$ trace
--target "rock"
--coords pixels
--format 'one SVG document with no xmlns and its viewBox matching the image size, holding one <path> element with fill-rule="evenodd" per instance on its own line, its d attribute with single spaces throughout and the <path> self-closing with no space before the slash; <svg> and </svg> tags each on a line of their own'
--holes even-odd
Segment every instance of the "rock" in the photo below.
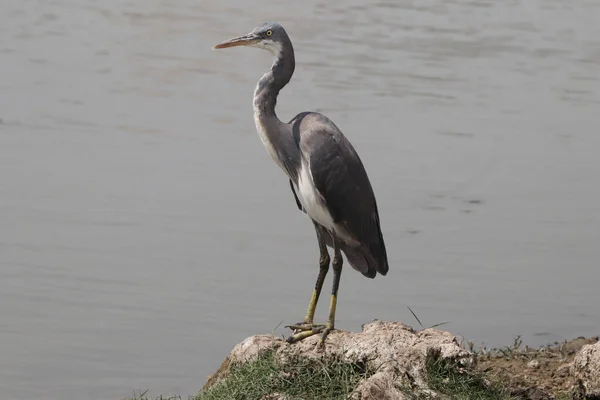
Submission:
<svg viewBox="0 0 600 400">
<path fill-rule="evenodd" d="M 212 386 L 227 376 L 232 363 L 242 364 L 253 360 L 262 352 L 269 349 L 274 349 L 286 343 L 281 340 L 281 339 L 271 335 L 256 335 L 248 338 L 235 346 L 230 354 L 223 362 L 217 371 L 208 377 L 207 381 L 203 387 L 203 391 Z"/>
<path fill-rule="evenodd" d="M 540 365 L 539 361 L 535 360 L 531 360 L 531 361 L 527 363 L 527 368 L 532 369 L 537 369 L 541 366 Z"/>
<path fill-rule="evenodd" d="M 360 383 L 354 391 L 350 398 L 352 400 L 405 400 L 406 396 L 394 384 L 393 376 L 390 374 L 379 372 Z"/>
<path fill-rule="evenodd" d="M 363 331 L 359 333 L 336 331 L 329 335 L 324 357 L 334 357 L 350 363 L 366 363 L 369 367 L 388 374 L 393 378 L 400 376 L 406 376 L 408 380 L 421 387 L 426 387 L 425 379 L 425 362 L 428 357 L 437 357 L 459 363 L 464 366 L 470 366 L 473 361 L 471 354 L 459 345 L 455 336 L 447 332 L 433 329 L 427 329 L 416 332 L 411 328 L 399 322 L 374 321 L 363 326 Z M 323 354 L 318 350 L 317 345 L 319 338 L 316 335 L 294 345 L 281 347 L 277 352 L 280 356 L 293 355 L 321 358 Z"/>
<path fill-rule="evenodd" d="M 230 354 L 229 358 L 236 363 L 245 363 L 253 360 L 264 351 L 270 349 L 275 349 L 285 344 L 282 339 L 279 338 L 272 335 L 256 335 L 248 338 L 235 346 Z"/>
<path fill-rule="evenodd" d="M 572 362 L 571 369 L 571 373 L 576 380 L 583 393 L 582 394 L 587 398 L 600 398 L 600 342 L 583 346 Z"/>
<path fill-rule="evenodd" d="M 275 351 L 275 358 L 279 364 L 298 356 L 317 359 L 325 362 L 329 359 L 364 365 L 378 372 L 358 384 L 352 396 L 353 399 L 401 400 L 405 398 L 400 388 L 400 384 L 405 384 L 420 390 L 428 390 L 426 383 L 426 362 L 431 358 L 440 358 L 463 368 L 471 367 L 474 361 L 471 353 L 460 346 L 455 336 L 447 332 L 429 328 L 418 332 L 400 322 L 376 321 L 364 325 L 361 333 L 334 330 L 328 336 L 324 350 L 318 348 L 319 335 L 310 337 L 298 343 L 288 344 L 280 338 L 270 335 L 260 335 L 249 337 L 235 347 L 217 372 L 209 378 L 203 389 L 205 390 L 226 377 L 231 364 L 244 363 L 254 360 L 261 353 L 270 349 Z"/>
</svg>

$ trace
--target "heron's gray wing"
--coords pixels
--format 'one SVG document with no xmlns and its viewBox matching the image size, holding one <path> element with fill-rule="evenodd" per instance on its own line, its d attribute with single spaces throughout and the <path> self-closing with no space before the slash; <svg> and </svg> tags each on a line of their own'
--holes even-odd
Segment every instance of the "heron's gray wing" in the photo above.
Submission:
<svg viewBox="0 0 600 400">
<path fill-rule="evenodd" d="M 349 143 L 326 133 L 312 139 L 319 144 L 313 146 L 309 157 L 311 173 L 315 187 L 321 195 L 335 223 L 345 226 L 354 239 L 361 243 L 368 243 L 376 233 L 378 218 L 375 199 L 372 188 L 361 160 Z"/>
<path fill-rule="evenodd" d="M 309 162 L 311 173 L 315 187 L 322 197 L 335 223 L 344 227 L 348 234 L 361 245 L 352 247 L 351 251 L 360 253 L 368 266 L 368 270 L 358 269 L 367 276 L 372 277 L 378 272 L 384 275 L 388 272 L 387 254 L 381 231 L 377 206 L 373 190 L 362 162 L 351 144 L 333 123 L 323 117 L 319 124 L 307 124 L 306 129 L 300 132 L 300 148 L 303 155 Z M 349 259 L 350 253 L 345 252 Z"/>
</svg>

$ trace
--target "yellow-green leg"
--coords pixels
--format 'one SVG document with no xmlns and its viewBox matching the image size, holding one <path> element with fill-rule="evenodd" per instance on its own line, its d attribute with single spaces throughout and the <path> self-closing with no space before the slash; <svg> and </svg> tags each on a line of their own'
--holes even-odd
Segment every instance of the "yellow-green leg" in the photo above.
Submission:
<svg viewBox="0 0 600 400">
<path fill-rule="evenodd" d="M 324 242 L 319 235 L 319 230 L 317 227 L 317 234 L 319 238 L 319 244 L 321 248 L 321 261 L 325 261 L 322 254 L 326 254 L 326 263 L 320 261 L 320 273 L 305 318 L 304 323 L 290 326 L 290 327 L 296 331 L 294 335 L 290 336 L 287 340 L 290 344 L 314 335 L 321 333 L 321 345 L 326 339 L 328 334 L 334 329 L 335 321 L 335 315 L 337 303 L 337 298 L 342 268 L 343 260 L 338 240 L 334 237 L 333 239 L 334 249 L 333 269 L 334 273 L 332 291 L 330 302 L 329 313 L 327 321 L 325 325 L 314 325 L 313 323 L 316 306 L 326 273 L 327 273 L 329 262 L 329 257 Z"/>
<path fill-rule="evenodd" d="M 293 329 L 295 334 L 288 338 L 288 342 L 292 343 L 301 340 L 306 337 L 310 336 L 321 331 L 325 328 L 325 325 L 314 325 L 314 316 L 324 281 L 329 269 L 330 258 L 328 253 L 324 234 L 325 235 L 329 234 L 324 228 L 316 223 L 314 223 L 318 241 L 320 254 L 319 263 L 319 274 L 308 307 L 306 314 L 302 323 L 287 326 L 287 327 Z"/>
<path fill-rule="evenodd" d="M 333 277 L 333 282 L 330 302 L 329 313 L 325 328 L 322 332 L 320 344 L 323 345 L 328 335 L 334 328 L 338 292 L 342 269 L 343 261 L 338 241 L 334 239 L 334 258 L 332 263 L 334 276 Z"/>
</svg>

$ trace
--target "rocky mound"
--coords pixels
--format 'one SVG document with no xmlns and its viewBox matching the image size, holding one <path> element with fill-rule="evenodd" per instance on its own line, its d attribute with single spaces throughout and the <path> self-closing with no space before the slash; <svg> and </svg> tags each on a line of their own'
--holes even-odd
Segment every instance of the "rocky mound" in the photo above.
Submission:
<svg viewBox="0 0 600 400">
<path fill-rule="evenodd" d="M 228 379 L 232 368 L 253 362 L 269 351 L 281 375 L 290 374 L 285 366 L 300 360 L 313 360 L 323 365 L 330 363 L 345 363 L 369 372 L 362 375 L 350 395 L 352 399 L 394 400 L 413 398 L 454 398 L 443 387 L 446 382 L 466 377 L 462 390 L 493 390 L 493 398 L 553 399 L 558 391 L 568 398 L 600 399 L 600 344 L 596 339 L 578 339 L 567 344 L 535 350 L 515 348 L 509 351 L 496 351 L 483 353 L 467 350 L 452 333 L 434 329 L 416 331 L 400 322 L 374 321 L 363 326 L 362 332 L 333 331 L 329 336 L 324 349 L 318 346 L 318 335 L 295 344 L 289 344 L 274 335 L 258 335 L 250 337 L 236 345 L 217 372 L 209 377 L 199 398 Z M 275 400 L 293 398 L 279 393 L 268 393 L 258 398 Z M 431 365 L 441 366 L 452 371 L 441 371 L 438 367 L 437 378 L 432 378 Z M 496 388 L 496 383 L 502 383 L 501 389 Z"/>
</svg>

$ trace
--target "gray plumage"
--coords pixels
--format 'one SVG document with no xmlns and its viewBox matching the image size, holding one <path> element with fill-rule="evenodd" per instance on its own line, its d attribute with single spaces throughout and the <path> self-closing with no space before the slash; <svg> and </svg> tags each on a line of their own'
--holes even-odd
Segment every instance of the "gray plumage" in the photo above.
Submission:
<svg viewBox="0 0 600 400">
<path fill-rule="evenodd" d="M 368 176 L 358 155 L 351 144 L 337 127 L 326 117 L 318 113 L 301 113 L 290 121 L 294 138 L 298 138 L 297 144 L 300 151 L 300 157 L 309 167 L 314 185 L 324 206 L 332 217 L 334 233 L 341 239 L 341 249 L 352 267 L 367 277 L 372 278 L 378 273 L 385 275 L 388 271 L 388 264 L 386 250 L 381 230 L 376 201 Z M 297 196 L 298 179 L 291 175 L 293 195 Z M 327 245 L 333 247 L 331 236 L 326 234 Z"/>
<path fill-rule="evenodd" d="M 274 62 L 270 70 L 262 76 L 255 89 L 253 105 L 256 128 L 263 144 L 275 162 L 287 174 L 297 207 L 307 214 L 314 222 L 321 252 L 321 271 L 317 284 L 318 293 L 330 260 L 323 242 L 334 249 L 334 289 L 332 293 L 336 296 L 342 262 L 339 251 L 343 252 L 352 267 L 371 279 L 378 273 L 384 275 L 388 272 L 388 261 L 375 198 L 369 179 L 359 156 L 349 141 L 332 121 L 322 114 L 314 112 L 304 112 L 297 115 L 287 123 L 280 121 L 275 111 L 278 94 L 290 80 L 294 72 L 295 62 L 293 46 L 284 28 L 279 23 L 269 22 L 258 27 L 249 34 L 220 44 L 214 48 L 222 48 L 243 45 L 268 49 L 274 56 Z M 313 323 L 309 305 L 306 322 Z M 326 269 L 323 259 L 327 261 Z"/>
</svg>

